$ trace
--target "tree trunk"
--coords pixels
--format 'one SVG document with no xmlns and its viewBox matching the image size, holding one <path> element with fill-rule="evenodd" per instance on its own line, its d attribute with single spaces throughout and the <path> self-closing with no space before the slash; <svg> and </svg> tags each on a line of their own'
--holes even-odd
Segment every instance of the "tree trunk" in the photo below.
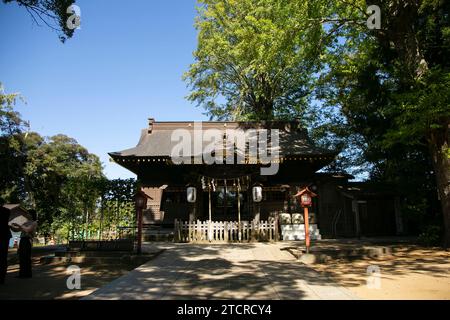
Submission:
<svg viewBox="0 0 450 320">
<path fill-rule="evenodd" d="M 441 204 L 444 224 L 444 247 L 449 248 L 450 246 L 450 172 L 449 141 L 449 128 L 450 124 L 447 120 L 444 124 L 442 129 L 438 130 L 433 130 L 430 135 L 430 148 L 433 165 L 435 172 L 437 186 L 438 196 Z"/>
<path fill-rule="evenodd" d="M 385 44 L 387 40 L 393 41 L 396 50 L 404 63 L 405 67 L 412 76 L 414 81 L 420 79 L 429 69 L 428 64 L 422 50 L 421 50 L 414 22 L 418 19 L 419 13 L 420 3 L 414 0 L 396 2 L 391 8 L 390 16 L 394 17 L 387 39 L 383 39 Z M 450 174 L 449 131 L 450 119 L 443 119 L 440 129 L 430 129 L 428 136 L 428 142 L 436 178 L 438 197 L 441 204 L 444 226 L 444 245 L 446 248 L 450 247 Z"/>
<path fill-rule="evenodd" d="M 88 238 L 89 222 L 89 210 L 88 210 L 86 205 L 84 209 L 85 211 L 85 233 L 84 238 L 85 240 L 89 240 Z"/>
<path fill-rule="evenodd" d="M 99 228 L 100 232 L 99 236 L 99 240 L 103 240 L 103 227 L 104 209 L 104 199 L 102 195 L 101 199 L 100 220 L 100 226 Z"/>
</svg>

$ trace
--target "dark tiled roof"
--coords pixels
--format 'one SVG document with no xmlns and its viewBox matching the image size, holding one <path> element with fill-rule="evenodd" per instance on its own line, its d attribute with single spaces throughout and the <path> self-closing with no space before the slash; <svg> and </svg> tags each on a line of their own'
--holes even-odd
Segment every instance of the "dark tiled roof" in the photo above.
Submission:
<svg viewBox="0 0 450 320">
<path fill-rule="evenodd" d="M 12 210 L 17 208 L 20 207 L 20 204 L 5 204 L 2 206 L 9 210 Z"/>
<path fill-rule="evenodd" d="M 318 156 L 323 155 L 328 156 L 332 156 L 336 154 L 334 151 L 316 147 L 309 138 L 306 130 L 298 128 L 298 122 L 285 122 L 276 121 L 272 122 L 202 122 L 202 130 L 212 129 L 216 129 L 225 133 L 227 129 L 242 130 L 243 134 L 248 129 L 259 129 L 263 128 L 270 129 L 279 129 L 279 153 L 280 157 L 301 155 L 304 156 Z M 172 149 L 178 142 L 172 142 L 171 137 L 174 130 L 181 129 L 186 129 L 191 133 L 191 137 L 194 137 L 194 122 L 151 122 L 148 129 L 143 129 L 141 133 L 141 137 L 137 146 L 123 151 L 108 153 L 112 158 L 133 157 L 170 157 Z M 202 156 L 193 152 L 190 156 Z M 210 143 L 205 141 L 202 145 L 206 146 Z M 194 150 L 192 138 L 191 145 L 191 150 Z"/>
</svg>

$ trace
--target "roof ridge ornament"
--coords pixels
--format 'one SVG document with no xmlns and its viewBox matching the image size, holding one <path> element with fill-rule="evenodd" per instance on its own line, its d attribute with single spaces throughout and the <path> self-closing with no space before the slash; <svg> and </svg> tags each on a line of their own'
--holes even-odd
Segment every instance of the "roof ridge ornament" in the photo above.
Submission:
<svg viewBox="0 0 450 320">
<path fill-rule="evenodd" d="M 148 126 L 148 133 L 151 134 L 152 132 L 155 121 L 155 118 L 148 118 L 149 123 Z"/>
</svg>

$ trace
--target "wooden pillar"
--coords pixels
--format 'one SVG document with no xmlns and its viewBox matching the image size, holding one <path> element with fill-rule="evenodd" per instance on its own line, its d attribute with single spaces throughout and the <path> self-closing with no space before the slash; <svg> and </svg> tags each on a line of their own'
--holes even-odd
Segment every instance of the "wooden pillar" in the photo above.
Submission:
<svg viewBox="0 0 450 320">
<path fill-rule="evenodd" d="M 193 202 L 190 206 L 189 219 L 190 224 L 196 220 L 196 208 L 197 200 L 194 204 Z"/>
<path fill-rule="evenodd" d="M 209 212 L 208 229 L 208 239 L 211 243 L 212 239 L 211 229 L 212 211 L 211 194 L 211 186 L 210 186 L 208 191 L 209 195 L 209 200 L 208 198 L 209 204 Z"/>
<path fill-rule="evenodd" d="M 279 226 L 278 228 L 280 216 L 278 212 L 276 212 L 274 220 L 274 241 L 278 241 L 279 239 Z"/>
<path fill-rule="evenodd" d="M 289 196 L 289 190 L 287 189 L 283 189 L 282 191 L 284 194 L 283 209 L 285 213 L 288 213 L 289 211 L 289 203 L 290 205 Z"/>
<path fill-rule="evenodd" d="M 174 242 L 179 242 L 178 226 L 178 222 L 176 218 L 174 221 Z"/>
<path fill-rule="evenodd" d="M 138 226 L 137 245 L 137 254 L 141 254 L 142 252 L 142 229 L 143 221 L 142 213 L 143 209 L 142 208 L 138 208 L 137 211 Z"/>
<path fill-rule="evenodd" d="M 196 202 L 190 204 L 190 208 L 188 226 L 189 226 L 188 231 L 188 241 L 195 241 L 195 235 L 194 235 L 196 231 L 195 229 L 196 211 Z"/>
<path fill-rule="evenodd" d="M 359 239 L 361 236 L 360 217 L 360 216 L 358 203 L 354 198 L 352 201 L 352 210 L 354 214 L 355 218 L 355 228 L 356 235 Z"/>
<path fill-rule="evenodd" d="M 404 231 L 403 224 L 401 209 L 400 197 L 396 196 L 394 200 L 395 219 L 396 225 L 396 234 L 399 235 L 403 234 Z"/>
<path fill-rule="evenodd" d="M 259 241 L 259 232 L 260 214 L 260 203 L 255 203 L 254 201 L 253 205 L 254 211 L 254 218 L 252 224 L 252 240 Z"/>
<path fill-rule="evenodd" d="M 308 207 L 304 207 L 304 217 L 305 235 L 306 253 L 309 253 L 310 242 L 309 227 L 309 220 Z"/>
<path fill-rule="evenodd" d="M 260 203 L 254 203 L 254 220 L 257 222 L 261 221 L 260 220 Z"/>
<path fill-rule="evenodd" d="M 239 179 L 238 182 L 237 189 L 238 211 L 238 241 L 241 242 L 241 220 L 240 203 L 240 188 Z"/>
<path fill-rule="evenodd" d="M 224 215 L 226 218 L 227 214 L 227 200 L 228 202 L 227 195 L 227 182 L 225 178 L 224 180 L 224 190 L 223 188 L 224 192 Z"/>
</svg>

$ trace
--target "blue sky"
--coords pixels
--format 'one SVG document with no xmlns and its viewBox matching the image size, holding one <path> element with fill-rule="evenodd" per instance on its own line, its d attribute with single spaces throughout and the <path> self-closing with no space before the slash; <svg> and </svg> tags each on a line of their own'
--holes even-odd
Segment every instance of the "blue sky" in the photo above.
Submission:
<svg viewBox="0 0 450 320">
<path fill-rule="evenodd" d="M 62 44 L 55 33 L 45 26 L 38 27 L 26 11 L 14 4 L 0 4 L 0 79 L 7 93 L 20 92 L 27 103 L 18 103 L 17 108 L 24 119 L 30 121 L 32 130 L 46 136 L 62 133 L 74 138 L 81 144 L 100 157 L 105 167 L 105 172 L 109 178 L 134 177 L 132 173 L 109 161 L 107 152 L 121 150 L 136 145 L 142 128 L 147 127 L 147 117 L 153 117 L 157 120 L 207 120 L 201 110 L 184 99 L 189 90 L 180 78 L 193 60 L 192 54 L 196 46 L 196 31 L 193 26 L 196 13 L 196 0 L 134 0 L 130 1 L 76 0 L 81 10 L 81 29 L 76 31 L 73 38 Z"/>
</svg>

